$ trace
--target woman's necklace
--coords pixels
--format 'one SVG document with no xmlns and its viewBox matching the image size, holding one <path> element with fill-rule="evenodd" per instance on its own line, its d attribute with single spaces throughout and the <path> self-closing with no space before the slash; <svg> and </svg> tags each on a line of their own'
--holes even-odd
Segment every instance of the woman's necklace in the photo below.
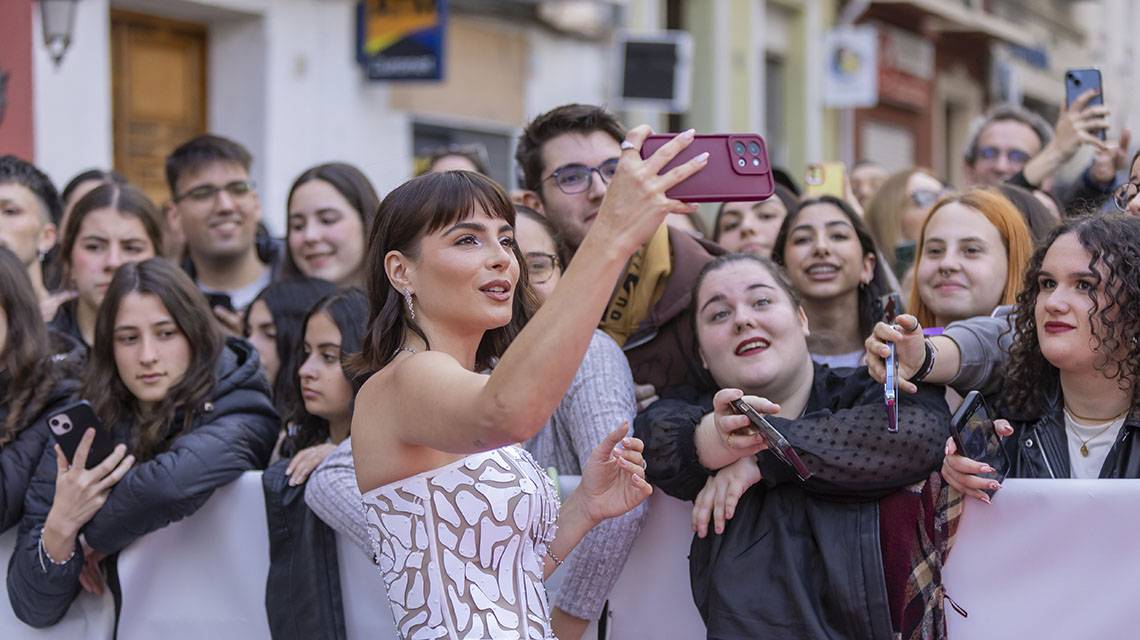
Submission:
<svg viewBox="0 0 1140 640">
<path fill-rule="evenodd" d="M 1080 449 L 1081 457 L 1089 457 L 1088 443 L 1104 434 L 1114 425 L 1117 420 L 1128 413 L 1131 409 L 1126 409 L 1125 411 L 1110 419 L 1105 427 L 1095 434 L 1087 439 L 1081 438 L 1080 434 L 1074 429 L 1074 433 L 1078 440 L 1083 440 Z M 1064 410 L 1074 422 L 1079 421 L 1086 423 L 1096 423 L 1101 421 L 1084 417 L 1079 415 L 1074 412 L 1066 405 Z"/>
</svg>

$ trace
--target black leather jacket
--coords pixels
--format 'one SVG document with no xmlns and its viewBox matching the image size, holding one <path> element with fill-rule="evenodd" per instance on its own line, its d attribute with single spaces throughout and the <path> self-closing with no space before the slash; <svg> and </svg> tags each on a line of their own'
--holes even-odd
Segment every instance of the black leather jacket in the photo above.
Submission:
<svg viewBox="0 0 1140 640">
<path fill-rule="evenodd" d="M 1049 394 L 1041 416 L 1033 420 L 1009 420 L 1015 431 L 1015 436 L 1004 440 L 1005 451 L 1011 463 L 1007 478 L 1071 478 L 1071 471 L 1064 415 L 1064 403 L 1060 392 L 1056 390 Z M 1106 458 L 1100 473 L 1099 478 L 1140 478 L 1140 448 L 1136 442 L 1136 434 L 1140 428 L 1140 415 L 1133 414 L 1127 418 Z"/>
<path fill-rule="evenodd" d="M 802 483 L 766 451 L 757 458 L 765 479 L 743 495 L 723 534 L 694 539 L 689 560 L 693 597 L 706 623 L 709 638 L 728 639 L 781 638 L 890 639 L 893 633 L 885 581 L 880 537 L 878 499 L 925 478 L 941 464 L 949 417 L 942 388 L 921 384 L 919 393 L 902 398 L 899 434 L 888 433 L 882 386 L 868 376 L 865 369 L 833 370 L 817 364 L 805 415 L 794 421 L 769 417 L 769 421 L 789 439 L 815 476 Z M 699 464 L 693 439 L 695 427 L 712 408 L 711 394 L 659 400 L 635 420 L 636 435 L 645 441 L 648 479 L 667 493 L 684 500 L 693 500 L 711 472 Z"/>
</svg>

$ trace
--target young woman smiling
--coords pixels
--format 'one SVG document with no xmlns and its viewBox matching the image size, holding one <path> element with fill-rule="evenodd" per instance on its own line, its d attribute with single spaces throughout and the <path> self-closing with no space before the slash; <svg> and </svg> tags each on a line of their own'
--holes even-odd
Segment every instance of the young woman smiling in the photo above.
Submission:
<svg viewBox="0 0 1140 640">
<path fill-rule="evenodd" d="M 925 222 L 916 252 L 915 275 L 908 309 L 924 327 L 943 327 L 956 320 L 991 314 L 996 307 L 1013 303 L 1020 288 L 1024 271 L 1034 245 L 1023 217 L 1011 203 L 997 192 L 989 189 L 973 189 L 962 193 L 946 197 L 935 204 Z"/>
<path fill-rule="evenodd" d="M 728 254 L 705 266 L 692 293 L 699 358 L 719 390 L 715 395 L 681 388 L 637 416 L 636 433 L 645 441 L 649 480 L 676 498 L 695 501 L 692 526 L 697 534 L 690 557 L 692 595 L 706 622 L 709 638 L 883 638 L 921 626 L 938 615 L 940 603 L 925 599 L 917 609 L 909 608 L 912 569 L 929 551 L 916 536 L 915 518 L 933 514 L 929 493 L 899 490 L 927 478 L 939 463 L 948 414 L 940 389 L 924 385 L 900 407 L 900 431 L 889 433 L 881 386 L 863 370 L 835 370 L 812 362 L 808 349 L 808 321 L 794 290 L 771 262 L 746 254 Z M 772 454 L 746 418 L 729 409 L 729 402 L 742 397 L 788 438 L 813 476 L 804 483 Z M 706 537 L 711 518 L 717 536 Z"/>
<path fill-rule="evenodd" d="M 344 163 L 326 163 L 307 169 L 294 182 L 289 192 L 286 243 L 288 248 L 284 272 L 286 276 L 300 274 L 329 281 L 339 286 L 361 285 L 362 279 L 361 270 L 365 252 L 364 242 L 379 203 L 375 190 L 364 174 L 354 166 Z"/>
<path fill-rule="evenodd" d="M 1140 452 L 1135 435 L 1140 425 L 1140 394 L 1135 380 L 1140 367 L 1140 218 L 1112 215 L 1072 219 L 1062 224 L 1030 259 L 1015 312 L 1016 321 L 1003 397 L 1009 419 L 996 422 L 1011 464 L 1007 477 L 1036 478 L 1140 478 Z M 999 488 L 995 481 L 975 475 L 985 471 L 986 461 L 962 458 L 950 440 L 942 472 L 950 484 L 965 493 L 988 502 L 982 488 Z"/>
<path fill-rule="evenodd" d="M 216 489 L 249 470 L 266 466 L 279 425 L 255 351 L 242 339 L 224 339 L 204 297 L 180 268 L 158 258 L 121 266 L 110 283 L 96 321 L 95 339 L 80 395 L 91 400 L 96 413 L 119 443 L 112 454 L 88 471 L 83 466 L 95 432 L 89 429 L 73 460 L 68 461 L 59 447 L 44 453 L 28 490 L 16 548 L 9 570 L 8 591 L 15 614 L 35 628 L 53 625 L 64 615 L 81 586 L 101 590 L 101 564 L 142 535 L 195 513 Z"/>
<path fill-rule="evenodd" d="M 76 299 L 62 304 L 51 323 L 53 330 L 70 335 L 89 347 L 94 343 L 95 326 L 99 308 L 116 270 L 125 263 L 141 261 L 158 255 L 163 246 L 163 223 L 159 211 L 144 194 L 127 184 L 107 183 L 94 188 L 76 202 L 64 227 L 60 253 L 63 263 L 62 279 L 77 293 Z"/>
<path fill-rule="evenodd" d="M 776 238 L 772 261 L 784 267 L 792 284 L 801 296 L 810 329 L 809 345 L 813 360 L 834 367 L 857 367 L 862 361 L 864 340 L 881 316 L 881 297 L 891 289 L 886 274 L 878 260 L 875 244 L 864 224 L 845 201 L 829 196 L 804 201 L 786 217 Z"/>
</svg>

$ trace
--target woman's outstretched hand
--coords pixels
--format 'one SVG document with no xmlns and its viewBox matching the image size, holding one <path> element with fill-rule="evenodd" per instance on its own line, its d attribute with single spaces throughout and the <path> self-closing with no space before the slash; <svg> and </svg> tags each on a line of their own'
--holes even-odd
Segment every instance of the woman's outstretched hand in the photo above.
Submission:
<svg viewBox="0 0 1140 640">
<path fill-rule="evenodd" d="M 610 182 L 593 227 L 587 237 L 593 236 L 602 242 L 618 247 L 626 255 L 630 255 L 647 242 L 669 213 L 689 214 L 699 212 L 697 205 L 684 203 L 666 196 L 665 192 L 704 168 L 708 161 L 708 153 L 703 153 L 661 175 L 660 171 L 693 141 L 696 132 L 690 130 L 678 135 L 655 151 L 650 157 L 643 160 L 639 150 L 653 130 L 647 125 L 642 125 L 628 131 L 616 172 Z"/>
<path fill-rule="evenodd" d="M 884 383 L 886 374 L 886 359 L 888 355 L 890 342 L 895 344 L 898 364 L 899 386 L 905 393 L 917 393 L 917 386 L 909 380 L 922 366 L 926 354 L 923 330 L 916 317 L 908 314 L 901 314 L 895 318 L 895 324 L 880 322 L 875 325 L 871 335 L 865 341 L 866 361 L 869 375 L 880 384 Z"/>
<path fill-rule="evenodd" d="M 595 523 L 626 513 L 638 505 L 652 493 L 652 488 L 645 478 L 644 443 L 636 437 L 625 437 L 629 430 L 628 422 L 609 434 L 592 452 L 583 471 L 581 482 L 577 490 L 581 495 L 586 513 L 591 522 Z"/>
</svg>

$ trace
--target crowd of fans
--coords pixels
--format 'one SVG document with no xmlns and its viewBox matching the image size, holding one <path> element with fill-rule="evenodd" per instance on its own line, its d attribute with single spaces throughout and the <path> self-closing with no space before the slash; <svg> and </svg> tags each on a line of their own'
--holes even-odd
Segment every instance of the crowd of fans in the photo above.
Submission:
<svg viewBox="0 0 1140 640">
<path fill-rule="evenodd" d="M 646 592 L 689 589 L 712 638 L 945 638 L 941 571 L 964 498 L 989 502 L 997 483 L 988 461 L 964 458 L 948 438 L 951 415 L 974 389 L 995 409 L 1011 477 L 1137 478 L 1140 466 L 1131 430 L 1140 427 L 1140 216 L 1140 156 L 1128 158 L 1129 132 L 1105 143 L 1107 108 L 1089 105 L 1091 91 L 1062 112 L 1054 127 L 1016 105 L 995 106 L 976 122 L 963 156 L 970 184 L 950 185 L 922 166 L 892 173 L 869 161 L 850 168 L 847 194 L 809 195 L 784 178 L 767 201 L 720 203 L 708 232 L 696 206 L 671 199 L 664 192 L 705 166 L 701 155 L 663 174 L 662 168 L 693 139 L 687 131 L 646 159 L 637 152 L 649 128 L 626 129 L 603 107 L 569 104 L 538 116 L 524 128 L 516 152 L 521 190 L 510 194 L 484 175 L 487 159 L 475 148 L 447 148 L 433 155 L 426 172 L 380 198 L 362 171 L 345 163 L 318 164 L 298 176 L 288 194 L 281 240 L 267 233 L 248 151 L 232 139 L 207 134 L 185 142 L 165 159 L 169 199 L 159 207 L 115 171 L 85 170 L 59 192 L 41 170 L 14 156 L 0 157 L 0 528 L 19 527 L 6 585 L 14 615 L 35 628 L 57 624 L 81 591 L 116 590 L 116 555 L 136 539 L 195 513 L 216 490 L 247 470 L 263 470 L 272 559 L 265 608 L 275 638 L 329 637 L 337 616 L 320 596 L 327 570 L 332 531 L 349 537 L 363 553 L 349 560 L 376 564 L 402 637 L 579 637 L 598 618 L 645 521 L 651 487 L 694 504 L 690 585 L 645 585 Z M 116 445 L 106 458 L 92 461 L 94 431 L 69 455 L 58 445 L 48 419 L 79 400 L 87 400 Z M 730 406 L 742 397 L 785 435 L 813 475 L 799 478 Z M 890 432 L 882 387 L 893 348 L 902 390 L 898 433 Z M 560 502 L 543 473 L 582 476 L 581 486 Z M 1057 171 L 1087 145 L 1093 158 L 1070 184 Z M 897 293 L 905 312 L 884 323 L 884 299 Z M 548 599 L 541 582 L 559 565 L 565 577 Z"/>
</svg>

